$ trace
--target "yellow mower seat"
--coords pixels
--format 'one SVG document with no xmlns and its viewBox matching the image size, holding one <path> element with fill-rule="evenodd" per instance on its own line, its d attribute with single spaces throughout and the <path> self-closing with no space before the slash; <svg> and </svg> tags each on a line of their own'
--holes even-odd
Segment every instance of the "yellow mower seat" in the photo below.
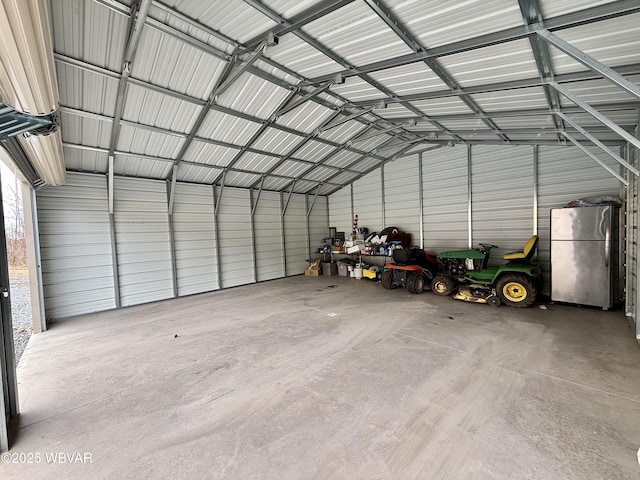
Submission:
<svg viewBox="0 0 640 480">
<path fill-rule="evenodd" d="M 524 247 L 522 251 L 513 252 L 504 255 L 502 259 L 518 263 L 526 263 L 530 261 L 535 251 L 537 245 L 538 239 L 538 235 L 533 235 L 527 242 Z"/>
</svg>

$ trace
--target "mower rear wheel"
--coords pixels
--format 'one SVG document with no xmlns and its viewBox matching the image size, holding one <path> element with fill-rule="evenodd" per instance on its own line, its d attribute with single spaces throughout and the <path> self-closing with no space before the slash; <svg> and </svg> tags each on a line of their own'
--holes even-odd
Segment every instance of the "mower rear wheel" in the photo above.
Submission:
<svg viewBox="0 0 640 480">
<path fill-rule="evenodd" d="M 437 295 L 442 296 L 448 296 L 452 295 L 455 289 L 455 284 L 452 278 L 444 275 L 438 275 L 434 277 L 431 283 L 431 288 L 433 292 Z"/>
<path fill-rule="evenodd" d="M 381 279 L 382 286 L 386 289 L 393 289 L 397 288 L 393 281 L 393 270 L 387 270 L 382 274 Z"/>
<path fill-rule="evenodd" d="M 410 293 L 415 294 L 419 294 L 424 291 L 425 281 L 423 276 L 418 273 L 414 272 L 410 273 L 407 279 L 407 288 Z"/>
<path fill-rule="evenodd" d="M 534 281 L 525 275 L 517 274 L 508 274 L 500 278 L 496 285 L 496 291 L 498 296 L 503 303 L 509 306 L 523 308 L 531 306 L 535 301 L 537 297 L 537 289 Z"/>
</svg>

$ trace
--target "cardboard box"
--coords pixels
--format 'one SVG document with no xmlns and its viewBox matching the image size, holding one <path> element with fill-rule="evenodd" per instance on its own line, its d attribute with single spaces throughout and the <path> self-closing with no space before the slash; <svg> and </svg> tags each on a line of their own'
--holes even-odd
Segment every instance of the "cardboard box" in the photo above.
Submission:
<svg viewBox="0 0 640 480">
<path fill-rule="evenodd" d="M 308 266 L 304 271 L 304 272 L 306 276 L 318 276 L 322 274 L 321 265 L 321 260 L 319 259 L 317 260 L 308 260 L 309 265 Z"/>
</svg>

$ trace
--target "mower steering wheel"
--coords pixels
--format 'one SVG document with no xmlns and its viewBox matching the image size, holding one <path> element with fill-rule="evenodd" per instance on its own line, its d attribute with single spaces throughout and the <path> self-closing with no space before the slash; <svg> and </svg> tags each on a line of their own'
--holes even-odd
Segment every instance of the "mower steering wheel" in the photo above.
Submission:
<svg viewBox="0 0 640 480">
<path fill-rule="evenodd" d="M 496 245 L 492 244 L 479 243 L 479 244 L 484 250 L 489 251 L 493 248 L 500 248 Z"/>
</svg>

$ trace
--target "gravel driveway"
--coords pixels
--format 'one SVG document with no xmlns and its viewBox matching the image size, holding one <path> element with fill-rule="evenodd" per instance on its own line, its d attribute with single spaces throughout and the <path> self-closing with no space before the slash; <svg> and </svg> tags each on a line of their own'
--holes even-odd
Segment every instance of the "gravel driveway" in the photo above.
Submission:
<svg viewBox="0 0 640 480">
<path fill-rule="evenodd" d="M 10 285 L 11 303 L 13 322 L 13 328 L 15 352 L 16 364 L 18 364 L 33 331 L 30 299 L 29 280 L 27 273 L 22 271 L 10 271 Z"/>
</svg>

